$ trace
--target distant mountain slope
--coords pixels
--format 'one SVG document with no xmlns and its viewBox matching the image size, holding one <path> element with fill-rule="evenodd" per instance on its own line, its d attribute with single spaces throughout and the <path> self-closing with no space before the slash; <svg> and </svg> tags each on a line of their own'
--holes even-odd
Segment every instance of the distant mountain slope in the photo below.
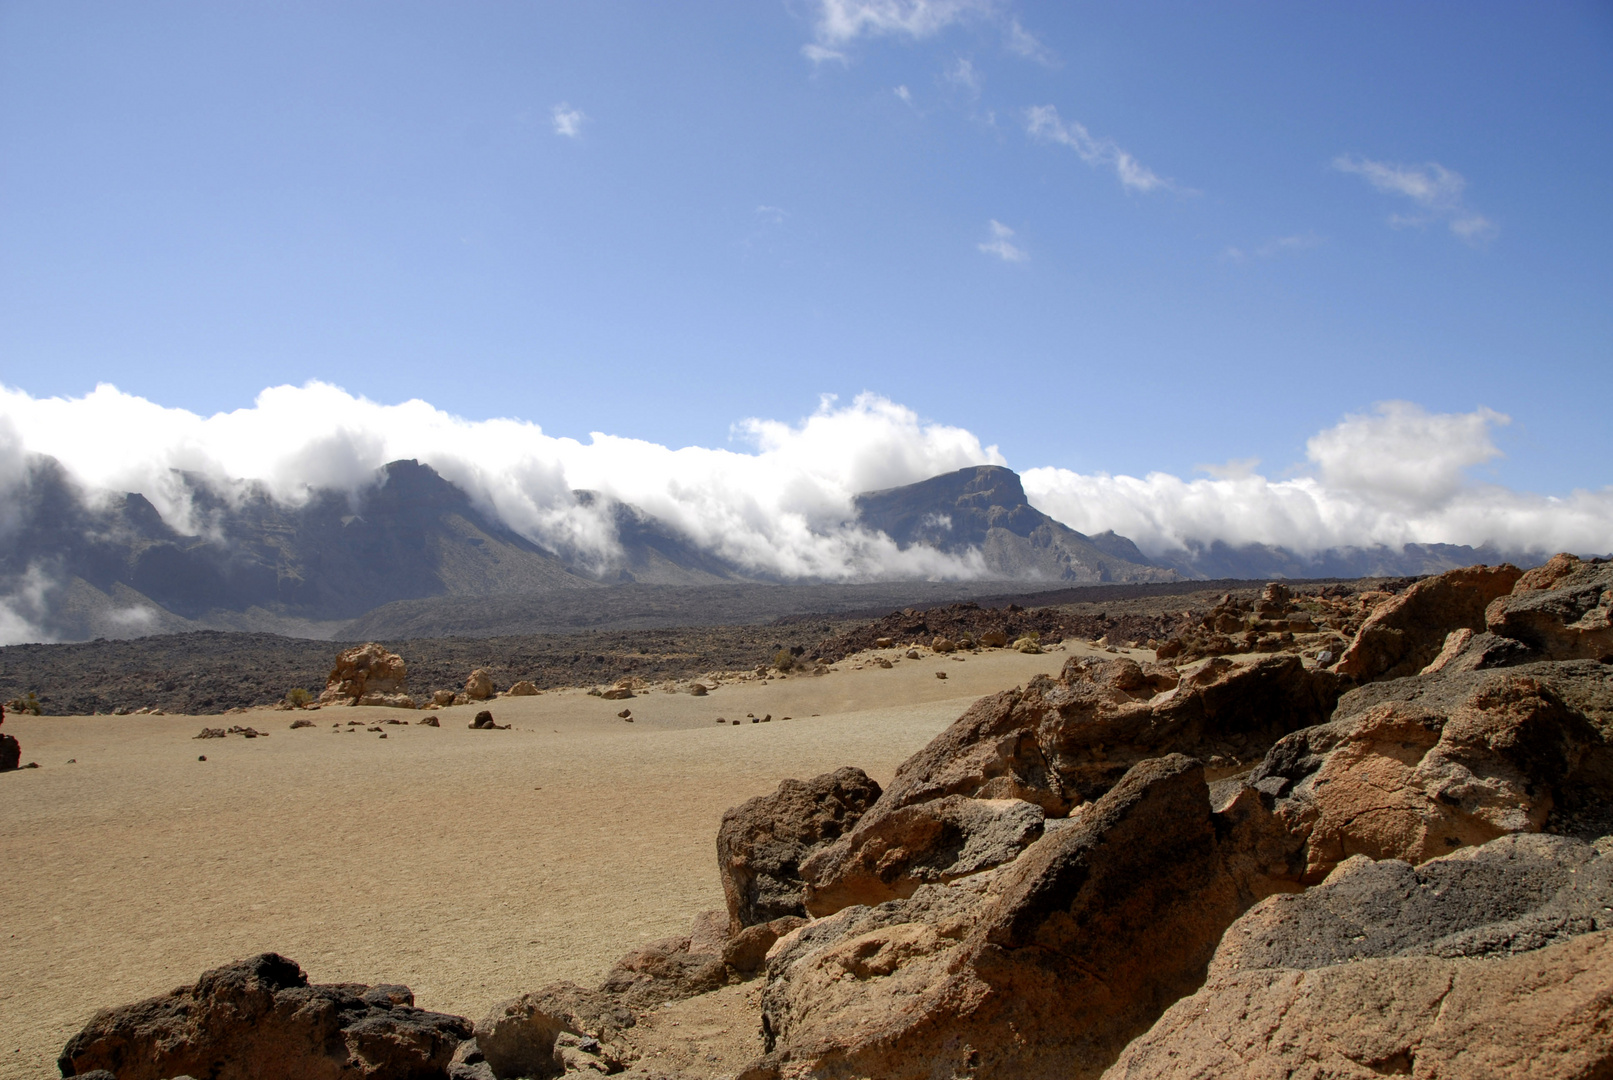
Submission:
<svg viewBox="0 0 1613 1080">
<path fill-rule="evenodd" d="M 1153 558 L 1155 563 L 1172 567 L 1187 578 L 1299 579 L 1416 576 L 1442 573 L 1450 569 L 1478 564 L 1496 565 L 1507 561 L 1526 568 L 1543 561 L 1544 553 L 1508 552 L 1491 547 L 1439 544 L 1409 544 L 1397 549 L 1382 545 L 1368 548 L 1337 547 L 1310 554 L 1299 554 L 1279 546 L 1252 544 L 1234 547 L 1218 541 L 1211 544 L 1194 544 L 1185 549 L 1163 553 Z"/>
<path fill-rule="evenodd" d="M 1081 534 L 1028 505 L 1019 475 L 1003 467 L 978 465 L 901 487 L 856 496 L 857 522 L 888 534 L 901 548 L 922 544 L 954 555 L 979 548 L 991 576 L 1003 579 L 1080 583 L 1165 581 L 1178 576 L 1172 569 L 1150 565 L 1131 542 L 1110 532 L 1096 538 Z"/>
</svg>

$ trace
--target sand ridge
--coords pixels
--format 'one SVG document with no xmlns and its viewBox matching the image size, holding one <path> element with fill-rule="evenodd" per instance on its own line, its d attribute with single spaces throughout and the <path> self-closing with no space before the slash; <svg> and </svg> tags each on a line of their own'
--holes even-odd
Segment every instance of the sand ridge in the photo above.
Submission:
<svg viewBox="0 0 1613 1080">
<path fill-rule="evenodd" d="M 0 1078 L 55 1076 L 54 1055 L 95 1010 L 168 990 L 219 964 L 269 949 L 291 956 L 317 981 L 404 982 L 422 1007 L 479 1017 L 499 1000 L 561 978 L 591 984 L 628 948 L 685 930 L 696 912 L 723 906 L 713 847 L 722 811 L 791 777 L 855 763 L 881 782 L 979 696 L 1057 672 L 1068 652 L 1028 655 L 996 650 L 959 659 L 926 654 L 894 665 L 724 686 L 705 697 L 654 692 L 615 702 L 568 690 L 488 703 L 505 732 L 467 730 L 478 705 L 439 710 L 441 729 L 415 725 L 424 713 L 370 707 L 293 713 L 259 710 L 231 717 L 8 717 L 5 727 L 43 767 L 0 777 L 0 908 L 7 913 L 0 957 Z M 191 739 L 222 720 L 272 732 L 268 739 Z M 751 713 L 774 716 L 770 724 L 716 725 Z M 347 722 L 410 721 L 381 727 L 387 738 Z M 316 727 L 290 732 L 289 721 L 303 716 Z"/>
</svg>

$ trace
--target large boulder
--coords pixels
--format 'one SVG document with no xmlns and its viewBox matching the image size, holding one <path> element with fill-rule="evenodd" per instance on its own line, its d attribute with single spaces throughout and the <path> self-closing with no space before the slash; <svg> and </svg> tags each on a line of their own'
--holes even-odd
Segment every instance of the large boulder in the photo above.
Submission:
<svg viewBox="0 0 1613 1080">
<path fill-rule="evenodd" d="M 894 1080 L 960 1075 L 1081 1078 L 1098 1076 L 1130 1038 L 1146 1030 L 1173 1001 L 1197 987 L 1225 927 L 1274 884 L 1262 878 L 1240 879 L 1223 858 L 1221 835 L 1239 831 L 1212 811 L 1202 765 L 1180 754 L 1142 762 L 1064 827 L 1047 833 L 1010 865 L 945 886 L 924 885 L 910 897 L 871 907 L 851 906 L 782 938 L 769 957 L 762 1018 L 770 1054 L 752 1067 L 749 1076 L 874 1076 Z"/>
<path fill-rule="evenodd" d="M 386 696 L 403 694 L 407 686 L 406 665 L 401 657 L 372 642 L 342 651 L 328 677 L 326 686 L 319 699 L 321 705 L 357 704 L 368 695 L 374 695 L 374 703 L 386 703 Z"/>
<path fill-rule="evenodd" d="M 1304 882 L 1318 882 L 1352 854 L 1419 862 L 1507 834 L 1540 831 L 1552 814 L 1571 815 L 1613 799 L 1613 691 L 1600 664 L 1580 662 L 1572 664 L 1536 664 L 1491 671 L 1442 671 L 1436 675 L 1376 684 L 1353 691 L 1340 701 L 1335 720 L 1292 734 L 1275 745 L 1248 782 L 1277 800 L 1276 815 L 1304 846 Z"/>
<path fill-rule="evenodd" d="M 467 699 L 472 702 L 488 700 L 494 696 L 496 691 L 492 674 L 487 668 L 477 668 L 467 678 L 463 692 Z"/>
<path fill-rule="evenodd" d="M 1336 666 L 1340 673 L 1362 682 L 1416 674 L 1438 657 L 1450 633 L 1464 628 L 1475 632 L 1486 629 L 1486 609 L 1491 602 L 1510 593 L 1523 572 L 1509 563 L 1497 567 L 1475 566 L 1450 571 L 1418 582 L 1403 593 L 1384 602 L 1368 617 Z"/>
<path fill-rule="evenodd" d="M 616 1071 L 633 1055 L 624 1041 L 624 1033 L 636 1023 L 635 1014 L 611 994 L 561 982 L 501 1003 L 474 1027 L 477 1050 L 497 1079 L 557 1076 L 567 1070 L 566 1051 L 582 1049 L 570 1040 L 558 1045 L 566 1035 L 594 1040 L 596 1057 L 604 1067 L 599 1071 Z"/>
<path fill-rule="evenodd" d="M 881 794 L 880 786 L 859 769 L 847 767 L 804 781 L 785 779 L 773 795 L 759 796 L 725 812 L 717 838 L 718 865 L 733 934 L 749 926 L 788 916 L 805 917 L 800 863 L 819 847 L 835 840 L 853 826 Z"/>
<path fill-rule="evenodd" d="M 1218 947 L 1203 988 L 1173 1005 L 1149 1032 L 1126 1047 L 1105 1080 L 1170 1080 L 1216 1076 L 1368 1078 L 1397 1073 L 1426 1077 L 1582 1077 L 1603 1075 L 1613 1067 L 1613 885 L 1613 858 L 1589 844 L 1549 836 L 1510 836 L 1414 867 L 1398 860 L 1349 859 L 1321 885 L 1302 894 L 1270 897 L 1233 924 Z"/>
<path fill-rule="evenodd" d="M 1102 796 L 1138 762 L 1177 751 L 1206 760 L 1212 780 L 1238 774 L 1256 764 L 1283 735 L 1325 721 L 1338 697 L 1337 676 L 1308 668 L 1292 654 L 1260 657 L 1242 663 L 1218 656 L 1182 670 L 1119 659 L 1070 658 L 1057 680 L 1040 677 L 1021 689 L 979 699 L 958 721 L 899 767 L 890 787 L 854 828 L 801 865 L 809 889 L 808 910 L 821 917 L 849 903 L 873 903 L 912 894 L 920 884 L 948 880 L 1011 859 L 1039 833 L 1032 806 L 1054 819 Z M 966 800 L 981 801 L 1003 809 L 967 808 Z"/>
<path fill-rule="evenodd" d="M 0 734 L 0 772 L 15 770 L 20 767 L 21 758 L 19 741 L 13 736 L 6 734 Z"/>
<path fill-rule="evenodd" d="M 922 884 L 948 882 L 1009 861 L 1042 835 L 1045 815 L 1040 805 L 1017 799 L 978 799 L 955 795 L 898 808 L 877 818 L 867 830 L 854 830 L 856 842 L 822 847 L 800 865 L 806 887 L 804 903 L 809 914 L 824 916 L 854 904 L 873 905 L 912 894 Z"/>
<path fill-rule="evenodd" d="M 1584 562 L 1570 555 L 1558 555 L 1545 565 L 1524 575 L 1510 595 L 1493 600 L 1485 614 L 1489 631 L 1523 643 L 1538 656 L 1560 660 L 1613 658 L 1613 562 L 1598 559 Z"/>
<path fill-rule="evenodd" d="M 443 1076 L 459 1044 L 473 1030 L 468 1019 L 413 1008 L 413 994 L 403 986 L 311 985 L 297 964 L 277 954 L 267 953 L 204 973 L 197 983 L 141 1002 L 99 1012 L 64 1048 L 58 1063 L 64 1078 L 105 1069 L 121 1080 L 160 1080 L 185 1074 L 217 1080 L 255 1080 L 278 1076 L 325 1080 L 422 1080 Z"/>
</svg>

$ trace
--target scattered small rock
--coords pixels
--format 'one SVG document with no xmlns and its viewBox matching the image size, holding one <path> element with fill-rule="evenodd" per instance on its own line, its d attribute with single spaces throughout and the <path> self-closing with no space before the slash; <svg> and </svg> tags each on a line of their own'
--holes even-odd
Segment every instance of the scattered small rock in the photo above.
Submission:
<svg viewBox="0 0 1613 1080">
<path fill-rule="evenodd" d="M 433 714 L 422 718 L 416 723 L 419 725 L 435 727 L 440 727 L 439 719 L 437 715 Z"/>
</svg>

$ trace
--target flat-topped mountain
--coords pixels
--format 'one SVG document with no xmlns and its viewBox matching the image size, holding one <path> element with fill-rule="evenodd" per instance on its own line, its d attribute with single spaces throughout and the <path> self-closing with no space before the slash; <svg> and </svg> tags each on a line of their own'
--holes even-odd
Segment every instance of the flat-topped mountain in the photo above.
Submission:
<svg viewBox="0 0 1613 1080">
<path fill-rule="evenodd" d="M 859 524 L 887 534 L 903 548 L 919 544 L 957 555 L 978 548 L 990 576 L 1011 580 L 1041 580 L 1077 583 L 1169 581 L 1177 578 L 1176 571 L 1150 564 L 1130 540 L 1109 532 L 1093 538 L 1075 531 L 1029 505 L 1019 475 L 1000 466 L 977 466 L 938 476 L 914 484 L 859 495 L 855 501 Z"/>
</svg>

